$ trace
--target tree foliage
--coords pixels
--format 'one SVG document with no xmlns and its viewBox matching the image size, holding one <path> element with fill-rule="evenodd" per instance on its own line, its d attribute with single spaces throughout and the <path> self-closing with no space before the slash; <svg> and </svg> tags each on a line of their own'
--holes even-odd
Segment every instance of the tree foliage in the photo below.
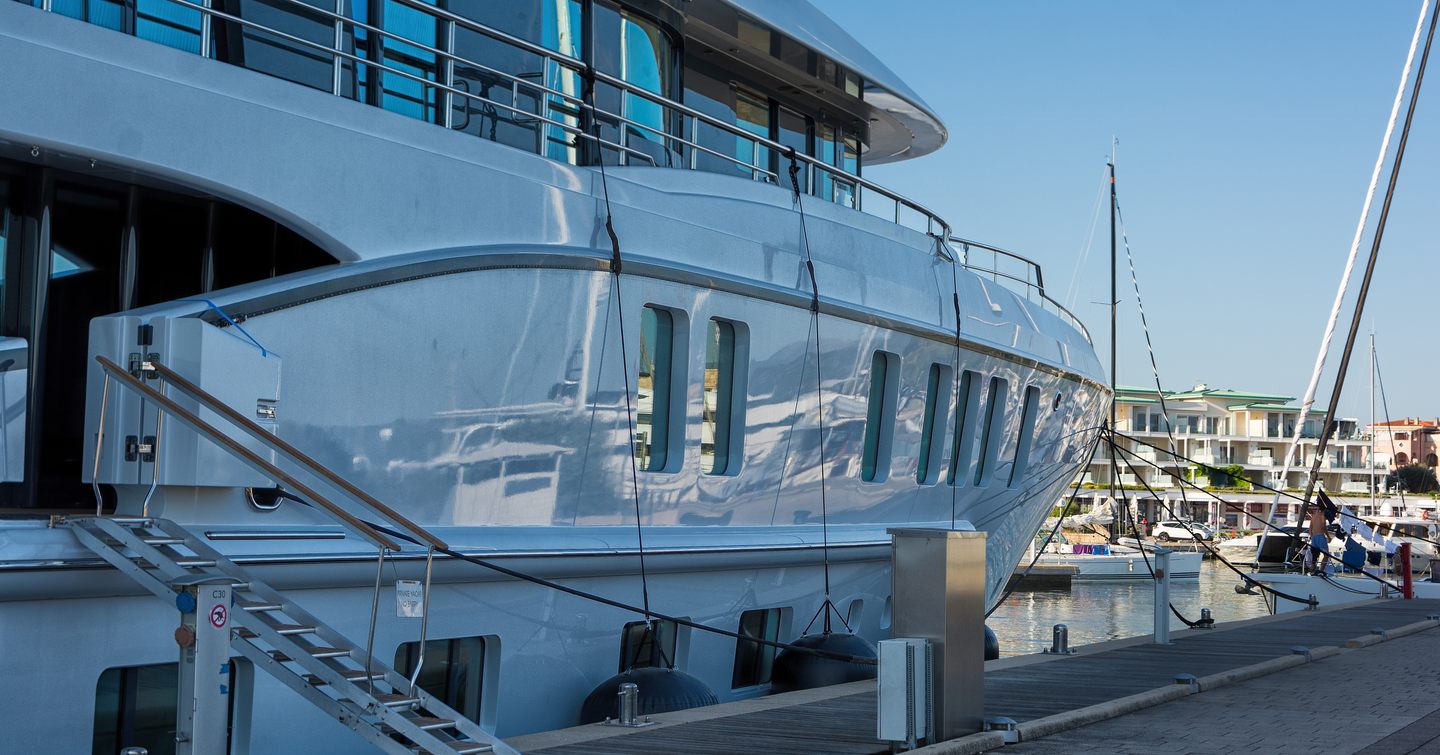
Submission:
<svg viewBox="0 0 1440 755">
<path fill-rule="evenodd" d="M 1392 489 L 1396 488 L 1397 483 L 1403 483 L 1405 492 L 1418 493 L 1431 493 L 1440 490 L 1440 483 L 1433 468 L 1417 463 L 1412 463 L 1397 469 L 1387 476 L 1386 481 L 1387 488 Z"/>
</svg>

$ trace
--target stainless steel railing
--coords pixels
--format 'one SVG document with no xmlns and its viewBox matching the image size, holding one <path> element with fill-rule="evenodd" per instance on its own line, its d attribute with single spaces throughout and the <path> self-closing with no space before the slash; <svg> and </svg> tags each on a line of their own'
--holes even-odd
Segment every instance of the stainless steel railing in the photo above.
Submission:
<svg viewBox="0 0 1440 755">
<path fill-rule="evenodd" d="M 990 245 L 956 237 L 950 235 L 949 242 L 960 247 L 959 263 L 968 269 L 985 276 L 1025 295 L 1029 300 L 1037 303 L 1080 332 L 1088 342 L 1092 342 L 1087 327 L 1065 307 L 1050 297 L 1045 291 L 1042 268 L 1039 264 L 1019 254 Z M 983 260 L 988 257 L 990 265 L 983 264 Z"/>
<path fill-rule="evenodd" d="M 267 0 L 270 7 L 293 10 L 293 17 L 333 30 L 323 42 L 212 7 L 213 0 L 164 0 L 198 14 L 198 53 L 212 58 L 218 24 L 233 24 L 331 60 L 330 93 L 358 98 L 359 85 L 346 94 L 347 69 L 356 80 L 362 67 L 371 73 L 366 86 L 387 95 L 382 79 L 393 76 L 419 86 L 420 97 L 403 96 L 419 104 L 425 119 L 455 130 L 457 109 L 481 108 L 482 119 L 489 109 L 506 113 L 511 123 L 536 129 L 535 152 L 545 155 L 547 142 L 564 146 L 565 159 L 577 163 L 593 161 L 578 148 L 588 143 L 603 161 L 608 150 L 620 165 L 639 164 L 699 170 L 702 155 L 727 164 L 759 181 L 779 183 L 791 156 L 789 146 L 756 134 L 617 77 L 592 68 L 581 59 L 513 35 L 420 0 L 389 0 L 434 20 L 436 31 L 430 43 L 349 16 L 345 0 L 334 0 L 331 9 L 302 0 Z M 843 198 L 856 209 L 966 247 L 964 266 L 1016 288 L 1091 339 L 1078 318 L 1045 294 L 1040 266 L 1025 257 L 996 247 L 953 237 L 948 223 L 931 209 L 883 186 L 814 157 L 795 152 L 803 190 L 835 203 Z M 539 72 L 513 73 L 454 53 L 459 30 L 487 38 L 531 57 L 539 64 Z M 573 90 L 602 85 L 617 91 L 618 113 L 595 106 L 593 98 L 561 87 L 568 83 Z M 703 144 L 702 129 L 711 129 L 736 140 L 735 155 Z M 385 42 L 428 58 L 412 72 L 392 63 L 399 52 Z M 506 96 L 490 96 L 491 85 L 475 92 L 461 72 L 499 83 Z M 659 111 L 657 122 L 645 122 L 626 115 L 635 101 Z M 373 56 L 354 52 L 357 33 L 380 41 Z M 617 136 L 607 139 L 594 124 L 612 127 Z M 988 266 L 971 254 L 975 249 L 990 253 Z M 660 156 L 636 147 L 637 139 L 659 152 Z M 48 0 L 40 0 L 41 9 L 53 11 Z"/>
</svg>

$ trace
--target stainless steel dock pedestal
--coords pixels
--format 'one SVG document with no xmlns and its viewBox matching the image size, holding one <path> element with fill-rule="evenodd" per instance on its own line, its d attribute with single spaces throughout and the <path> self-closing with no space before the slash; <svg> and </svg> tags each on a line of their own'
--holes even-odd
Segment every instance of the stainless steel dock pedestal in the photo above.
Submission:
<svg viewBox="0 0 1440 755">
<path fill-rule="evenodd" d="M 893 604 L 891 636 L 929 639 L 932 643 L 935 675 L 932 691 L 932 720 L 935 724 L 935 740 L 942 741 L 982 730 L 984 707 L 984 621 L 986 582 L 985 533 L 935 529 L 891 528 L 893 559 L 892 586 Z"/>
</svg>

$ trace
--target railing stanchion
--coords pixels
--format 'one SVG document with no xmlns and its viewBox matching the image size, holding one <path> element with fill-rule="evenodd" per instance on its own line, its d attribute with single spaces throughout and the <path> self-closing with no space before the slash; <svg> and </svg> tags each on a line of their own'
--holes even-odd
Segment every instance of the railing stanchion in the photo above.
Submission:
<svg viewBox="0 0 1440 755">
<path fill-rule="evenodd" d="M 430 590 L 432 582 L 432 571 L 434 547 L 430 546 L 427 550 L 422 602 L 422 620 L 419 647 L 419 653 L 415 668 L 410 678 L 410 694 L 413 696 L 422 669 L 424 665 L 430 603 Z"/>
<path fill-rule="evenodd" d="M 341 54 L 344 49 L 344 23 L 341 19 L 345 16 L 345 0 L 334 0 L 334 12 L 335 16 L 333 32 L 332 81 L 332 95 L 341 96 L 343 89 L 343 58 Z"/>
<path fill-rule="evenodd" d="M 377 561 L 377 568 L 372 599 L 372 608 L 370 616 L 367 646 L 366 671 L 367 681 L 369 685 L 369 692 L 373 697 L 374 691 L 374 678 L 372 670 L 374 654 L 374 641 L 379 605 L 380 590 L 384 563 L 387 550 L 384 546 L 380 546 Z"/>
<path fill-rule="evenodd" d="M 200 55 L 204 58 L 210 58 L 213 36 L 212 19 L 209 11 L 212 5 L 213 0 L 201 0 L 205 10 L 201 12 L 200 43 Z"/>
<path fill-rule="evenodd" d="M 109 373 L 105 371 L 102 386 L 102 394 L 99 412 L 99 421 L 96 436 L 94 455 L 92 466 L 92 488 L 96 503 L 96 516 L 102 516 L 103 500 L 98 479 L 103 446 L 107 413 L 108 397 L 111 379 Z"/>
<path fill-rule="evenodd" d="M 455 62 L 454 54 L 456 42 L 456 27 L 453 20 L 447 20 L 445 24 L 446 32 L 446 50 L 447 54 L 445 60 L 445 91 L 443 100 L 445 109 L 444 120 L 444 126 L 448 129 L 453 129 L 453 115 L 454 107 L 453 98 Z"/>
<path fill-rule="evenodd" d="M 165 413 L 161 410 L 157 410 L 157 416 L 155 432 L 155 440 L 151 447 L 152 461 L 152 482 L 142 502 L 142 517 L 149 518 L 149 505 L 158 487 L 158 481 L 161 464 L 159 448 L 162 436 Z"/>
</svg>

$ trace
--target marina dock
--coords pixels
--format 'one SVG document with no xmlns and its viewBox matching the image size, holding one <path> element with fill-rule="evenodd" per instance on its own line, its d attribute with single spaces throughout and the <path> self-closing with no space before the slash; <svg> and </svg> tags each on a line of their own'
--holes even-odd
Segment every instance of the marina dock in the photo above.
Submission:
<svg viewBox="0 0 1440 755">
<path fill-rule="evenodd" d="M 1259 618 L 1205 630 L 1174 632 L 1169 645 L 1157 645 L 1144 636 L 1078 648 L 1074 655 L 1033 655 L 1004 658 L 985 664 L 986 719 L 1007 718 L 1014 720 L 1014 731 L 976 734 L 930 748 L 934 752 L 980 752 L 1008 747 L 1030 752 L 1028 743 L 1197 694 L 1215 691 L 1353 652 L 1363 653 L 1389 640 L 1418 635 L 1428 649 L 1414 657 L 1432 656 L 1439 625 L 1440 600 L 1370 601 L 1318 611 Z M 593 725 L 514 738 L 510 743 L 523 752 L 553 755 L 600 755 L 608 753 L 658 753 L 813 752 L 866 754 L 890 752 L 888 744 L 875 739 L 875 682 L 867 681 L 655 716 L 656 726 L 638 729 Z M 1310 701 L 1327 697 L 1336 690 L 1333 679 L 1313 692 L 1291 696 Z M 1373 734 L 1375 742 L 1401 728 L 1399 724 Z M 1168 727 L 1155 727 L 1150 738 L 1163 736 Z M 1285 729 L 1278 717 L 1274 727 Z"/>
</svg>

